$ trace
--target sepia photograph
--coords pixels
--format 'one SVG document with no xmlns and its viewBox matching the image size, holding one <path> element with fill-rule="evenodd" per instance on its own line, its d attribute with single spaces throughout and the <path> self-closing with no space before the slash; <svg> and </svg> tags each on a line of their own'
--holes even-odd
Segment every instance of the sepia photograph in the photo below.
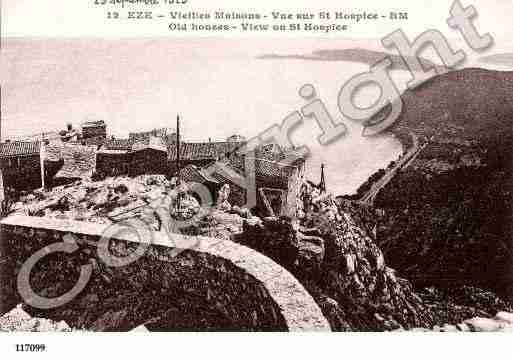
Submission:
<svg viewBox="0 0 513 359">
<path fill-rule="evenodd" d="M 510 18 L 513 5 L 506 1 L 438 1 L 429 9 L 400 0 L 381 5 L 376 0 L 313 11 L 299 8 L 277 10 L 278 4 L 255 8 L 210 10 L 200 1 L 83 1 L 91 12 L 60 18 L 72 8 L 63 4 L 56 21 L 40 3 L 2 1 L 0 152 L 0 338 L 30 332 L 80 334 L 106 332 L 132 335 L 185 332 L 289 332 L 426 333 L 433 341 L 450 333 L 513 333 L 513 31 Z M 86 16 L 102 17 L 102 27 L 118 30 L 146 26 L 144 35 L 110 36 L 86 25 Z M 11 352 L 44 352 L 49 350 L 34 337 L 11 348 Z M 33 25 L 27 10 L 43 12 Z M 71 31 L 86 29 L 94 36 Z M 159 35 L 148 24 L 158 24 Z"/>
</svg>

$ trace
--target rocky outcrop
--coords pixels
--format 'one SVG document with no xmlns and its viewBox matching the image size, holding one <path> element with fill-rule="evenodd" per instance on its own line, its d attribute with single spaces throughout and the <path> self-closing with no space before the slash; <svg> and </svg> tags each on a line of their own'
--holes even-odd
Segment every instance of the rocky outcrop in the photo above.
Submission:
<svg viewBox="0 0 513 359">
<path fill-rule="evenodd" d="M 435 323 L 430 311 L 415 294 L 411 285 L 408 281 L 397 276 L 394 270 L 386 266 L 385 260 L 381 251 L 367 234 L 365 230 L 358 226 L 350 215 L 335 206 L 337 212 L 333 218 L 322 211 L 310 213 L 301 223 L 296 223 L 288 218 L 266 218 L 260 223 L 251 224 L 245 223 L 243 235 L 234 236 L 234 240 L 262 252 L 287 268 L 301 281 L 317 301 L 334 330 L 370 331 L 391 330 L 399 328 L 430 327 Z M 326 210 L 333 212 L 333 201 L 326 198 Z"/>
</svg>

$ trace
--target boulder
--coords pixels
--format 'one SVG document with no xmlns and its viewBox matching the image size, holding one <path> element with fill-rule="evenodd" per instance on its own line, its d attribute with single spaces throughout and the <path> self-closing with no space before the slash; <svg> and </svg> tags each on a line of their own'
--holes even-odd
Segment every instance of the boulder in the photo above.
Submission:
<svg viewBox="0 0 513 359">
<path fill-rule="evenodd" d="M 406 280 L 396 277 L 393 270 L 386 266 L 385 259 L 381 251 L 367 234 L 353 219 L 349 213 L 333 208 L 331 196 L 325 196 L 313 205 L 305 219 L 299 222 L 285 217 L 264 217 L 260 225 L 245 225 L 243 234 L 234 238 L 238 242 L 265 254 L 286 268 L 304 284 L 319 304 L 334 330 L 394 330 L 400 328 L 408 329 L 422 326 L 430 329 L 434 324 L 431 311 L 414 292 L 410 283 Z M 328 218 L 323 210 L 315 211 L 316 205 L 320 210 L 323 206 L 338 213 Z M 379 314 L 369 316 L 369 312 Z"/>
</svg>

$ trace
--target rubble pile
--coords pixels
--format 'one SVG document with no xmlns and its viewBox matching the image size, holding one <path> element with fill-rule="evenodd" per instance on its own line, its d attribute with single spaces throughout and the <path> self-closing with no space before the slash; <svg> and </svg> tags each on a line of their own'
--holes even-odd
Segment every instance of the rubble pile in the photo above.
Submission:
<svg viewBox="0 0 513 359">
<path fill-rule="evenodd" d="M 275 217 L 260 218 L 253 216 L 249 210 L 228 206 L 219 206 L 204 219 L 193 234 L 197 234 L 229 239 L 250 247 L 270 257 L 293 273 L 312 294 L 335 330 L 389 330 L 421 328 L 431 329 L 456 324 L 473 317 L 492 317 L 499 311 L 513 311 L 507 304 L 478 288 L 468 288 L 454 291 L 449 294 L 434 293 L 427 290 L 416 291 L 408 280 L 399 277 L 395 270 L 386 266 L 384 255 L 374 240 L 375 221 L 370 217 L 383 215 L 372 208 L 361 208 L 345 201 L 335 200 L 328 194 L 324 194 L 310 186 L 305 186 L 310 198 L 301 202 L 301 218 Z"/>
<path fill-rule="evenodd" d="M 236 205 L 232 206 L 228 200 L 230 193 L 230 186 L 226 183 L 219 191 L 215 206 L 205 212 L 203 216 L 197 216 L 199 217 L 191 226 L 181 229 L 181 234 L 192 235 L 198 235 L 231 240 L 233 235 L 239 234 L 243 232 L 243 224 L 248 223 L 255 224 L 263 222 L 260 218 L 252 214 L 250 210 L 246 208 L 241 208 Z"/>
<path fill-rule="evenodd" d="M 102 181 L 92 181 L 84 179 L 66 185 L 55 187 L 49 191 L 36 191 L 20 198 L 19 202 L 15 204 L 15 211 L 26 215 L 41 216 L 59 219 L 69 219 L 107 224 L 134 216 L 141 217 L 153 225 L 156 230 L 160 229 L 156 208 L 167 207 L 168 213 L 178 194 L 176 187 L 165 176 L 157 175 L 144 175 L 135 178 L 123 177 L 110 177 Z M 191 196 L 184 195 L 182 199 L 181 215 L 192 216 L 199 211 L 199 203 Z"/>
</svg>

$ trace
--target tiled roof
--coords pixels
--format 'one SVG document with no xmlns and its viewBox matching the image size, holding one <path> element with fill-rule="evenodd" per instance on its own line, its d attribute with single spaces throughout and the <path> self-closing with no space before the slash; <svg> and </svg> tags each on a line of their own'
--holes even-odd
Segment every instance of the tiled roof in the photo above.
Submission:
<svg viewBox="0 0 513 359">
<path fill-rule="evenodd" d="M 271 144 L 263 145 L 256 149 L 255 154 L 257 158 L 267 159 L 270 160 L 280 160 L 284 158 L 284 152 L 279 145 L 272 143 Z"/>
<path fill-rule="evenodd" d="M 7 142 L 5 143 L 0 143 L 0 157 L 10 157 L 32 155 L 40 153 L 40 142 Z"/>
<path fill-rule="evenodd" d="M 180 159 L 185 161 L 188 160 L 200 160 L 207 159 L 216 160 L 221 157 L 234 151 L 242 145 L 242 143 L 234 142 L 217 142 L 195 143 L 186 142 L 180 144 Z M 168 156 L 169 160 L 176 160 L 177 152 L 177 147 L 175 143 L 169 147 L 169 154 Z"/>
<path fill-rule="evenodd" d="M 229 163 L 217 162 L 204 171 L 211 173 L 211 177 L 215 178 L 218 183 L 224 184 L 229 183 L 227 184 L 234 183 L 244 183 L 245 179 L 242 174 L 233 167 Z"/>
<path fill-rule="evenodd" d="M 290 152 L 287 156 L 280 160 L 270 160 L 266 158 L 254 158 L 254 163 L 256 176 L 263 177 L 288 178 L 294 170 L 298 163 L 302 158 L 299 154 Z M 229 162 L 229 166 L 241 173 L 245 173 L 246 169 L 246 162 L 244 157 L 232 157 Z M 248 165 L 251 166 L 253 162 L 249 162 Z"/>
<path fill-rule="evenodd" d="M 191 182 L 202 183 L 209 182 L 218 183 L 218 181 L 207 173 L 207 172 L 193 165 L 189 165 L 184 168 L 180 170 L 180 179 L 186 182 Z"/>
</svg>

